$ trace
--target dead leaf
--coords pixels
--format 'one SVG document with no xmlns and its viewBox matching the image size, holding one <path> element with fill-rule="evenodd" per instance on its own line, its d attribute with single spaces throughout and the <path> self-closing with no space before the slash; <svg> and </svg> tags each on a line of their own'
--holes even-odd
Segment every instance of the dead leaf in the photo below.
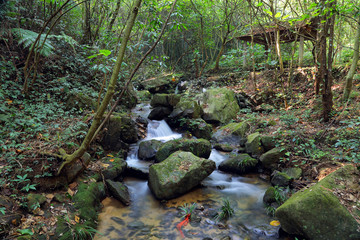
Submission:
<svg viewBox="0 0 360 240">
<path fill-rule="evenodd" d="M 69 188 L 73 190 L 78 186 L 78 183 L 76 182 L 72 182 L 74 183 L 69 184 Z"/>
<path fill-rule="evenodd" d="M 53 199 L 54 198 L 54 194 L 47 194 L 46 197 L 48 199 Z"/>
<path fill-rule="evenodd" d="M 280 224 L 281 223 L 277 220 L 274 220 L 270 222 L 270 225 L 273 226 L 279 226 Z"/>
<path fill-rule="evenodd" d="M 76 223 L 79 223 L 80 219 L 80 217 L 76 215 L 75 216 L 74 218 Z"/>
<path fill-rule="evenodd" d="M 75 192 L 76 191 L 74 191 L 69 188 L 67 191 L 67 192 L 70 196 L 74 196 Z"/>
</svg>

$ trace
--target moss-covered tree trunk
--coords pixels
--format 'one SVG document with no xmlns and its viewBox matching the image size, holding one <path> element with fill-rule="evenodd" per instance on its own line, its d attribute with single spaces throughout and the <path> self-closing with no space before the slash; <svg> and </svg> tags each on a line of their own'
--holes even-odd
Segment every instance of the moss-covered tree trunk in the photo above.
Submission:
<svg viewBox="0 0 360 240">
<path fill-rule="evenodd" d="M 131 31 L 133 27 L 139 8 L 141 4 L 141 0 L 136 0 L 126 27 L 124 35 L 116 62 L 113 71 L 106 94 L 102 102 L 95 115 L 94 119 L 90 128 L 87 134 L 80 147 L 73 153 L 69 155 L 65 154 L 63 157 L 65 161 L 63 162 L 58 171 L 59 174 L 65 165 L 69 165 L 73 163 L 83 155 L 89 146 L 94 135 L 96 131 L 101 123 L 101 120 L 106 109 L 115 92 L 115 86 L 119 75 L 121 64 L 122 64 L 128 40 L 129 40 Z"/>
<path fill-rule="evenodd" d="M 359 16 L 357 27 L 356 35 L 354 41 L 354 51 L 352 64 L 348 73 L 346 76 L 344 89 L 343 100 L 343 101 L 347 101 L 351 92 L 353 83 L 352 84 L 353 77 L 356 71 L 357 65 L 357 63 L 359 59 L 359 52 L 360 32 L 360 18 Z"/>
</svg>

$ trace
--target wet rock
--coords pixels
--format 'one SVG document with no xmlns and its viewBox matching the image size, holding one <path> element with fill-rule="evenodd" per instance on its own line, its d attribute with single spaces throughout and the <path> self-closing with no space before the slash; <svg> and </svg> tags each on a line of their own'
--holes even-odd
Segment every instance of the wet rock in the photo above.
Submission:
<svg viewBox="0 0 360 240">
<path fill-rule="evenodd" d="M 227 126 L 222 127 L 213 134 L 212 139 L 215 143 L 224 144 L 228 144 L 228 145 L 236 147 L 240 145 L 245 142 L 246 136 L 246 132 L 250 129 L 250 125 L 246 122 L 242 122 L 240 123 L 232 123 L 225 125 Z"/>
<path fill-rule="evenodd" d="M 141 179 L 143 179 L 147 180 L 149 175 L 149 169 L 142 168 L 138 168 L 134 166 L 128 166 L 126 171 L 126 175 L 129 176 Z"/>
<path fill-rule="evenodd" d="M 259 133 L 257 132 L 254 133 L 247 136 L 247 141 L 245 144 L 245 151 L 254 157 L 259 156 L 264 152 L 264 149 L 261 144 L 261 137 Z"/>
<path fill-rule="evenodd" d="M 164 160 L 171 154 L 179 150 L 184 151 L 191 152 L 197 156 L 200 157 L 207 158 L 210 156 L 211 150 L 211 145 L 209 141 L 204 139 L 175 139 L 177 140 L 172 140 L 167 142 L 161 146 L 155 156 L 156 162 L 160 162 Z"/>
<path fill-rule="evenodd" d="M 110 117 L 109 122 L 105 127 L 105 132 L 101 143 L 105 150 L 119 151 L 123 149 L 128 151 L 128 144 L 135 143 L 138 141 L 137 127 L 135 122 L 130 117 L 125 114 L 116 113 Z"/>
<path fill-rule="evenodd" d="M 154 94 L 152 98 L 150 104 L 153 107 L 167 107 L 172 108 L 176 106 L 179 102 L 181 97 L 181 95 L 175 94 Z"/>
<path fill-rule="evenodd" d="M 254 233 L 260 236 L 265 236 L 267 238 L 279 238 L 279 234 L 280 226 L 262 225 L 263 226 L 258 226 L 253 229 Z"/>
<path fill-rule="evenodd" d="M 138 155 L 139 159 L 146 160 L 150 160 L 155 158 L 156 153 L 160 147 L 163 143 L 161 141 L 155 140 L 150 140 L 148 141 L 144 141 L 139 144 Z"/>
<path fill-rule="evenodd" d="M 117 217 L 113 216 L 115 217 L 111 217 L 111 221 L 112 220 L 118 224 L 121 225 L 125 225 L 124 219 L 123 221 L 121 218 Z"/>
<path fill-rule="evenodd" d="M 212 123 L 212 122 L 225 124 L 229 122 L 230 120 L 235 119 L 240 109 L 238 105 L 235 97 L 234 92 L 226 88 L 218 88 L 214 89 L 210 89 L 206 91 L 203 95 L 203 102 L 202 107 L 204 111 L 203 118 L 206 121 Z"/>
<path fill-rule="evenodd" d="M 222 144 L 218 143 L 214 145 L 214 149 L 225 152 L 230 152 L 234 150 L 234 147 L 228 144 Z"/>
<path fill-rule="evenodd" d="M 271 184 L 274 186 L 285 187 L 289 186 L 292 180 L 291 176 L 290 178 L 286 173 L 283 173 L 278 171 L 274 171 L 271 181 Z"/>
<path fill-rule="evenodd" d="M 276 190 L 274 187 L 269 187 L 266 191 L 263 197 L 263 201 L 264 203 L 269 205 L 274 202 L 276 202 L 275 194 Z"/>
<path fill-rule="evenodd" d="M 297 180 L 298 179 L 302 176 L 302 169 L 300 168 L 287 168 L 282 171 L 287 174 L 287 175 L 293 179 Z"/>
<path fill-rule="evenodd" d="M 151 120 L 161 120 L 167 117 L 172 112 L 172 108 L 166 107 L 155 107 L 150 113 L 148 117 Z"/>
<path fill-rule="evenodd" d="M 343 240 L 351 240 L 360 239 L 359 225 L 354 218 L 344 206 L 340 202 L 333 192 L 334 190 L 352 187 L 359 187 L 358 181 L 360 173 L 353 165 L 346 165 L 326 177 L 310 188 L 300 191 L 294 194 L 282 205 L 276 210 L 275 215 L 280 221 L 282 229 L 291 234 L 301 235 L 308 239 L 326 240 L 330 239 Z"/>
<path fill-rule="evenodd" d="M 175 91 L 176 86 L 178 82 L 179 76 L 175 77 L 175 82 L 172 77 L 172 75 L 163 75 L 153 78 L 151 78 L 141 82 L 139 88 L 140 90 L 144 89 L 149 91 L 149 92 L 153 94 L 158 93 L 170 93 Z"/>
<path fill-rule="evenodd" d="M 130 195 L 127 186 L 120 182 L 115 182 L 111 180 L 107 179 L 106 182 L 108 188 L 113 197 L 121 202 L 126 205 L 130 205 Z"/>
<path fill-rule="evenodd" d="M 258 161 L 257 159 L 253 158 L 247 154 L 231 154 L 229 158 L 226 160 L 220 163 L 219 167 L 219 171 L 220 170 L 227 172 L 232 172 L 240 174 L 247 173 L 255 170 L 257 165 Z"/>
<path fill-rule="evenodd" d="M 128 229 L 135 230 L 139 230 L 145 227 L 145 224 L 143 222 L 139 221 L 135 221 L 131 222 L 127 225 Z"/>
<path fill-rule="evenodd" d="M 106 179 L 108 179 L 112 180 L 121 176 L 125 171 L 127 167 L 127 164 L 125 160 L 121 158 L 108 157 L 104 157 L 106 158 L 101 159 L 101 162 L 100 166 L 102 171 L 102 175 L 106 181 Z"/>
<path fill-rule="evenodd" d="M 149 170 L 149 187 L 157 199 L 170 199 L 182 195 L 201 183 L 201 181 L 213 172 L 216 168 L 215 163 L 211 160 L 200 158 L 189 152 L 177 151 L 169 156 L 168 158 L 160 163 L 152 165 Z"/>
<path fill-rule="evenodd" d="M 181 98 L 180 102 L 177 103 L 173 111 L 169 116 L 169 118 L 190 118 L 194 119 L 199 118 L 201 117 L 203 113 L 203 109 L 199 105 L 197 102 L 197 101 L 185 98 Z"/>
<path fill-rule="evenodd" d="M 194 119 L 186 118 L 169 118 L 168 117 L 167 122 L 171 127 L 175 128 L 180 129 L 183 131 L 187 131 L 191 133 L 194 137 L 201 138 L 209 140 L 211 139 L 212 131 L 212 125 L 206 123 L 203 119 L 199 118 Z"/>
<path fill-rule="evenodd" d="M 284 155 L 284 151 L 279 148 L 273 148 L 260 156 L 260 161 L 263 167 L 267 169 L 273 170 L 277 168 L 277 166 L 281 159 Z"/>
</svg>

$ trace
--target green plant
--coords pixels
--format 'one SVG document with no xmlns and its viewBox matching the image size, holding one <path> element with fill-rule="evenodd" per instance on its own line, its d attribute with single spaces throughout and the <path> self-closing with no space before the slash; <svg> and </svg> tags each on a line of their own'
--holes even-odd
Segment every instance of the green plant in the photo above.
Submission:
<svg viewBox="0 0 360 240">
<path fill-rule="evenodd" d="M 18 229 L 17 232 L 18 232 L 22 235 L 26 235 L 33 236 L 34 234 L 34 232 L 30 229 Z"/>
<path fill-rule="evenodd" d="M 20 190 L 23 191 L 29 192 L 31 190 L 36 190 L 36 187 L 34 187 L 38 184 L 29 184 L 29 183 Z"/>
<path fill-rule="evenodd" d="M 215 221 L 218 222 L 222 220 L 230 218 L 234 213 L 234 210 L 231 205 L 229 200 L 227 199 L 222 199 L 223 203 L 221 207 L 221 212 L 215 216 Z"/>
<path fill-rule="evenodd" d="M 266 214 L 271 216 L 275 216 L 275 214 L 276 208 L 274 206 L 268 205 L 265 207 L 266 213 Z"/>
<path fill-rule="evenodd" d="M 195 209 L 196 209 L 197 205 L 196 203 L 191 204 L 191 205 L 187 203 L 183 204 L 185 205 L 179 207 L 179 208 L 182 212 L 181 218 L 185 218 L 187 215 L 191 215 Z"/>
<path fill-rule="evenodd" d="M 3 215 L 5 215 L 5 211 L 7 209 L 4 207 L 0 207 L 0 213 Z"/>
<path fill-rule="evenodd" d="M 93 236 L 97 233 L 99 233 L 96 229 L 86 223 L 77 223 L 75 222 L 70 220 L 68 216 L 65 216 L 64 221 L 65 219 L 65 229 L 63 229 L 63 232 L 59 240 L 86 240 L 90 238 L 93 239 Z"/>
</svg>

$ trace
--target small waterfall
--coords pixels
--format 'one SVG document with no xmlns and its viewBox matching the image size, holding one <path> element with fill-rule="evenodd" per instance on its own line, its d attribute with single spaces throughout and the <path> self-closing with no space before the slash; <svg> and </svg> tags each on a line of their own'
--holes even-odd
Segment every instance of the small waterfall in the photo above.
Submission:
<svg viewBox="0 0 360 240">
<path fill-rule="evenodd" d="M 154 139 L 166 142 L 167 141 L 174 139 L 182 138 L 181 137 L 182 135 L 178 133 L 173 132 L 166 122 L 165 121 L 165 120 L 158 121 L 152 120 L 154 121 L 149 121 L 148 128 L 148 134 L 146 138 L 143 140 L 150 140 Z"/>
</svg>

